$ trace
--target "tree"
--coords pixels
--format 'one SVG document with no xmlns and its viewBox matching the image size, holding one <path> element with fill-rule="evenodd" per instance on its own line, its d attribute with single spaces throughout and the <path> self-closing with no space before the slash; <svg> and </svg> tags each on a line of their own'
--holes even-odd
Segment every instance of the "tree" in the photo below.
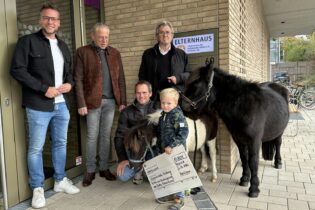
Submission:
<svg viewBox="0 0 315 210">
<path fill-rule="evenodd" d="M 315 34 L 313 34 L 309 36 L 306 36 L 306 38 L 290 37 L 283 38 L 282 43 L 283 41 L 283 45 L 282 45 L 284 53 L 284 61 L 307 61 L 311 60 L 315 58 Z"/>
</svg>

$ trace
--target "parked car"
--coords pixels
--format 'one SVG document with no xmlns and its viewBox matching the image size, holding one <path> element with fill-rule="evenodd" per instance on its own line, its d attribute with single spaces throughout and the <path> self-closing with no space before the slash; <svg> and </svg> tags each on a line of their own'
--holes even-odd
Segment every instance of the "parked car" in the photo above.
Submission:
<svg viewBox="0 0 315 210">
<path fill-rule="evenodd" d="M 290 82 L 290 78 L 288 73 L 283 71 L 282 72 L 278 72 L 274 73 L 273 77 L 273 81 L 275 82 L 279 82 L 287 84 L 291 83 Z"/>
</svg>

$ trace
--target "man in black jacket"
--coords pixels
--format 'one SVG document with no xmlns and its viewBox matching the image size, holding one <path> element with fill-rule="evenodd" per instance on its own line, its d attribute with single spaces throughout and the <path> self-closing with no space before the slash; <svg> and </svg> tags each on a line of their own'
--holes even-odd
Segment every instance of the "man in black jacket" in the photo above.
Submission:
<svg viewBox="0 0 315 210">
<path fill-rule="evenodd" d="M 135 92 L 136 98 L 133 104 L 126 107 L 121 113 L 119 119 L 115 137 L 115 147 L 118 158 L 117 174 L 117 178 L 123 181 L 127 181 L 134 176 L 133 182 L 136 184 L 140 184 L 142 181 L 142 170 L 137 172 L 132 168 L 130 168 L 129 162 L 126 151 L 124 145 L 124 137 L 126 129 L 132 127 L 137 124 L 140 120 L 144 119 L 146 115 L 151 113 L 155 111 L 153 108 L 153 103 L 149 100 L 152 95 L 152 87 L 150 83 L 146 81 L 138 81 L 135 86 Z"/>
<path fill-rule="evenodd" d="M 10 73 L 17 81 L 21 83 L 23 92 L 22 105 L 26 110 L 28 125 L 28 152 L 27 157 L 29 177 L 29 184 L 33 191 L 32 208 L 39 208 L 44 207 L 46 203 L 44 195 L 44 184 L 45 178 L 43 168 L 42 150 L 45 143 L 47 128 L 50 126 L 52 154 L 52 160 L 54 167 L 54 177 L 55 181 L 54 188 L 55 192 L 64 192 L 70 194 L 74 194 L 81 191 L 73 185 L 71 181 L 67 179 L 65 171 L 67 137 L 68 125 L 70 117 L 66 103 L 67 99 L 67 94 L 72 88 L 74 84 L 72 76 L 70 72 L 71 62 L 71 57 L 70 52 L 66 44 L 55 35 L 60 25 L 60 14 L 58 9 L 52 5 L 47 4 L 42 6 L 40 13 L 40 18 L 39 22 L 42 29 L 36 33 L 24 36 L 19 39 L 15 50 Z"/>
<path fill-rule="evenodd" d="M 159 97 L 158 93 L 165 88 L 174 87 L 182 91 L 184 90 L 184 84 L 190 74 L 190 70 L 188 64 L 188 57 L 186 53 L 182 50 L 175 47 L 172 42 L 174 35 L 174 31 L 172 26 L 170 22 L 166 21 L 162 21 L 157 24 L 155 34 L 156 32 L 156 38 L 158 42 L 155 46 L 144 51 L 140 68 L 138 76 L 140 80 L 144 80 L 149 81 L 152 85 L 152 95 L 151 99 L 155 102 L 155 107 L 160 107 L 159 101 Z"/>
</svg>

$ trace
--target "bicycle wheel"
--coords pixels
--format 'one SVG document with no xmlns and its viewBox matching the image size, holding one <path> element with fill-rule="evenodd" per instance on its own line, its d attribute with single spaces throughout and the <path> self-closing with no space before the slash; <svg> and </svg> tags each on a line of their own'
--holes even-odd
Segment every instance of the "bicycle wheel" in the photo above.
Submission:
<svg viewBox="0 0 315 210">
<path fill-rule="evenodd" d="M 300 98 L 300 104 L 303 108 L 310 109 L 315 109 L 315 92 L 308 91 L 308 92 L 303 93 Z"/>
</svg>

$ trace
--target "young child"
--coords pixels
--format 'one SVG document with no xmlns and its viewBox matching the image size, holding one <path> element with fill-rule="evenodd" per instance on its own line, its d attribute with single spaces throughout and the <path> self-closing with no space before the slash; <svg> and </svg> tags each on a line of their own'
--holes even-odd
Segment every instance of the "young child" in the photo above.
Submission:
<svg viewBox="0 0 315 210">
<path fill-rule="evenodd" d="M 159 119 L 158 130 L 158 136 L 157 145 L 160 152 L 164 152 L 167 154 L 171 154 L 173 148 L 179 145 L 186 145 L 186 139 L 188 135 L 188 126 L 184 115 L 180 107 L 178 106 L 179 94 L 174 88 L 168 88 L 160 91 L 160 98 L 162 113 Z M 171 201 L 175 201 L 174 205 L 169 206 L 168 210 L 181 210 L 184 206 L 184 192 L 179 192 L 173 195 L 164 197 L 157 199 L 157 202 L 162 203 L 170 202 Z"/>
</svg>

